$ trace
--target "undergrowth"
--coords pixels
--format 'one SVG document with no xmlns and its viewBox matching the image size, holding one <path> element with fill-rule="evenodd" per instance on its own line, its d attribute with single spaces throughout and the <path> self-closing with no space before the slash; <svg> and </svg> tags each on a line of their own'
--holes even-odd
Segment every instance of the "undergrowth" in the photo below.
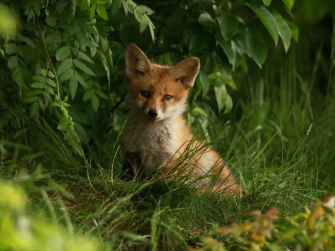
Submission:
<svg viewBox="0 0 335 251">
<path fill-rule="evenodd" d="M 239 100 L 233 113 L 217 120 L 210 118 L 198 118 L 192 126 L 197 135 L 222 152 L 234 175 L 244 187 L 244 191 L 234 196 L 211 193 L 199 193 L 184 176 L 169 177 L 165 180 L 150 180 L 143 182 L 120 180 L 124 152 L 119 140 L 114 146 L 112 155 L 102 152 L 93 153 L 102 165 L 93 164 L 89 146 L 82 146 L 73 132 L 67 132 L 67 141 L 60 140 L 59 131 L 54 131 L 51 126 L 55 122 L 45 114 L 42 125 L 37 124 L 24 115 L 20 115 L 26 129 L 9 138 L 2 132 L 1 146 L 5 145 L 13 150 L 11 154 L 2 152 L 0 174 L 2 180 L 11 180 L 11 185 L 1 180 L 1 185 L 10 189 L 18 189 L 18 193 L 23 194 L 22 188 L 28 196 L 19 198 L 20 203 L 27 202 L 25 216 L 35 228 L 44 227 L 53 233 L 42 237 L 36 237 L 36 231 L 31 234 L 34 238 L 49 238 L 59 232 L 59 241 L 66 250 L 81 250 L 83 235 L 87 238 L 87 250 L 184 250 L 198 248 L 205 250 L 224 250 L 223 245 L 237 251 L 242 245 L 253 250 L 260 250 L 252 242 L 252 219 L 249 213 L 256 210 L 258 215 L 266 215 L 272 207 L 282 214 L 270 214 L 267 225 L 276 219 L 276 226 L 270 229 L 285 233 L 292 227 L 292 216 L 306 211 L 305 207 L 310 209 L 317 198 L 321 198 L 334 189 L 334 133 L 335 124 L 334 115 L 334 82 L 332 72 L 329 90 L 326 94 L 314 92 L 312 78 L 302 78 L 295 70 L 296 60 L 291 52 L 289 63 L 278 73 L 265 69 L 262 78 L 249 79 L 250 83 L 247 98 Z M 270 243 L 266 248 L 280 246 L 293 250 L 308 250 L 308 235 L 298 217 L 296 230 L 289 238 L 303 235 L 307 242 L 278 242 L 280 233 L 276 237 L 261 235 L 263 245 Z M 12 241 L 9 246 L 0 247 L 0 250 L 27 250 Z M 322 222 L 332 216 L 326 213 L 313 218 Z M 8 220 L 22 213 L 13 207 L 14 212 L 9 213 Z M 43 250 L 44 244 L 41 240 L 33 250 Z M 243 240 L 248 242 L 240 242 L 239 236 L 244 231 Z M 16 228 L 25 223 L 14 221 Z M 6 223 L 2 217 L 0 221 L 1 226 Z M 323 208 L 321 204 L 315 204 L 318 209 Z M 2 213 L 9 208 L 0 207 Z M 67 242 L 75 243 L 71 248 Z M 327 223 L 330 229 L 335 226 Z M 68 231 L 68 235 L 61 232 Z"/>
</svg>

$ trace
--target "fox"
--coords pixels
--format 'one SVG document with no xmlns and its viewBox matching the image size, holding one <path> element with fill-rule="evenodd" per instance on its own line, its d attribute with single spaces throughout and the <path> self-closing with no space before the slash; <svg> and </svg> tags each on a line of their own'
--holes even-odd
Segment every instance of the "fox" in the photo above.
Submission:
<svg viewBox="0 0 335 251">
<path fill-rule="evenodd" d="M 197 152 L 204 144 L 195 138 L 183 115 L 187 106 L 188 92 L 193 86 L 200 69 L 200 60 L 193 56 L 184 59 L 173 67 L 151 63 L 144 53 L 134 44 L 129 44 L 125 56 L 126 72 L 129 82 L 125 100 L 132 112 L 128 117 L 124 129 L 123 139 L 126 151 L 123 169 L 125 173 L 145 179 L 156 173 L 155 179 L 176 175 L 186 175 L 195 179 L 204 176 L 200 181 L 195 183 L 196 188 L 204 192 L 211 186 L 213 191 L 224 193 L 231 195 L 236 194 L 244 188 L 237 182 L 218 152 L 209 147 Z M 187 161 L 181 161 L 186 151 L 193 152 Z M 182 171 L 172 167 L 181 167 Z"/>
</svg>

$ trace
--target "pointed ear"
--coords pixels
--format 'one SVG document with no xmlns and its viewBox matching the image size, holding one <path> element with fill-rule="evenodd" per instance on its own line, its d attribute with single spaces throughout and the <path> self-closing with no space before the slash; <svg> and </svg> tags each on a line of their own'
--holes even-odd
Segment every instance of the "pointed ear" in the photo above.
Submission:
<svg viewBox="0 0 335 251">
<path fill-rule="evenodd" d="M 177 64 L 177 65 L 170 70 L 169 74 L 174 78 L 176 82 L 181 82 L 186 88 L 190 88 L 193 87 L 195 79 L 200 69 L 200 61 L 198 58 L 194 57 L 190 57 L 186 59 Z"/>
<path fill-rule="evenodd" d="M 126 73 L 129 78 L 134 77 L 137 75 L 142 75 L 147 74 L 150 72 L 151 68 L 150 62 L 143 52 L 134 44 L 129 44 L 126 54 L 125 58 L 126 64 Z"/>
</svg>

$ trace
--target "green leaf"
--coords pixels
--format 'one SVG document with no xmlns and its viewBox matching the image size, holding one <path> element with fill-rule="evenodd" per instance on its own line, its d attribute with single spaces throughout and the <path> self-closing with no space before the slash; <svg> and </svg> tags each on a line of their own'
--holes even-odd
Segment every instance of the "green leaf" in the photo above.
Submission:
<svg viewBox="0 0 335 251">
<path fill-rule="evenodd" d="M 139 23 L 142 23 L 143 21 L 143 14 L 139 11 L 138 11 L 136 7 L 134 10 L 134 15 L 136 19 Z"/>
<path fill-rule="evenodd" d="M 212 18 L 208 12 L 204 11 L 202 12 L 204 13 L 200 14 L 198 21 L 200 24 L 212 26 L 216 24 L 214 20 Z"/>
<path fill-rule="evenodd" d="M 269 6 L 271 4 L 272 0 L 263 0 L 263 4 L 267 6 Z"/>
<path fill-rule="evenodd" d="M 69 87 L 71 96 L 73 100 L 74 100 L 78 85 L 78 82 L 76 77 L 74 76 L 72 76 L 69 82 Z"/>
<path fill-rule="evenodd" d="M 48 71 L 44 69 L 40 69 L 39 74 L 45 77 L 48 76 L 52 78 L 54 78 L 55 77 L 53 73 L 50 71 Z"/>
<path fill-rule="evenodd" d="M 8 61 L 8 67 L 12 69 L 18 66 L 18 60 L 16 56 L 13 56 L 9 58 Z"/>
<path fill-rule="evenodd" d="M 209 89 L 209 80 L 208 76 L 204 70 L 202 69 L 201 68 L 199 76 L 201 84 L 202 84 L 203 90 L 203 97 L 205 97 Z"/>
<path fill-rule="evenodd" d="M 64 39 L 68 39 L 70 37 L 78 31 L 79 27 L 77 22 L 71 22 L 65 29 L 63 33 L 63 37 Z"/>
<path fill-rule="evenodd" d="M 294 0 L 282 0 L 289 10 L 291 10 L 294 4 Z"/>
<path fill-rule="evenodd" d="M 26 96 L 36 96 L 42 93 L 42 90 L 31 90 L 24 95 Z"/>
<path fill-rule="evenodd" d="M 279 33 L 280 37 L 281 36 L 285 49 L 286 53 L 287 52 L 290 46 L 291 42 L 292 34 L 290 29 L 288 25 L 279 13 L 274 10 L 273 11 L 273 17 L 275 18 Z"/>
<path fill-rule="evenodd" d="M 71 69 L 67 69 L 69 70 L 66 70 L 60 78 L 60 81 L 66 81 L 70 79 L 73 75 L 73 70 Z"/>
<path fill-rule="evenodd" d="M 237 33 L 239 24 L 237 18 L 229 13 L 224 12 L 220 14 L 221 15 L 217 18 L 220 26 L 221 34 L 224 38 L 226 40 L 230 39 L 233 36 Z"/>
<path fill-rule="evenodd" d="M 198 115 L 203 115 L 207 117 L 209 117 L 209 115 L 202 109 L 198 107 L 197 107 L 193 109 L 192 112 L 194 114 L 200 116 Z"/>
<path fill-rule="evenodd" d="M 260 32 L 259 31 L 249 27 L 246 31 L 245 36 L 247 49 L 250 54 L 250 55 L 259 66 L 261 68 L 267 56 L 268 52 L 268 48 Z"/>
<path fill-rule="evenodd" d="M 46 84 L 38 82 L 36 82 L 31 85 L 33 88 L 45 88 L 46 86 Z"/>
<path fill-rule="evenodd" d="M 222 81 L 217 83 L 215 82 L 217 84 L 223 82 L 221 83 L 227 84 L 230 80 L 230 79 L 226 74 L 225 72 L 218 68 L 215 69 L 215 70 L 209 77 L 210 80 L 218 80 Z"/>
<path fill-rule="evenodd" d="M 6 43 L 5 48 L 6 54 L 12 54 L 16 53 L 17 50 L 16 45 L 15 45 L 11 43 L 7 44 Z"/>
<path fill-rule="evenodd" d="M 44 111 L 45 108 L 43 102 L 42 98 L 40 97 L 38 100 L 39 105 L 42 110 Z"/>
<path fill-rule="evenodd" d="M 138 5 L 137 7 L 136 5 L 136 11 L 137 11 L 142 14 L 147 15 L 151 15 L 156 12 L 154 12 L 154 11 L 146 6 L 142 5 Z"/>
<path fill-rule="evenodd" d="M 140 24 L 140 31 L 141 33 L 147 28 L 149 20 L 149 16 L 148 18 L 145 14 L 142 18 L 142 22 Z"/>
<path fill-rule="evenodd" d="M 75 16 L 77 4 L 77 1 L 76 0 L 72 0 L 72 6 L 73 12 L 73 16 Z"/>
<path fill-rule="evenodd" d="M 216 98 L 218 106 L 218 113 L 220 113 L 224 107 L 226 103 L 227 97 L 227 92 L 225 84 L 224 85 L 220 79 L 216 80 L 214 88 Z"/>
<path fill-rule="evenodd" d="M 228 94 L 227 97 L 225 107 L 226 107 L 224 112 L 225 114 L 230 112 L 233 106 L 233 102 L 230 96 Z"/>
<path fill-rule="evenodd" d="M 120 8 L 123 1 L 124 0 L 113 0 L 112 2 L 111 9 L 112 15 L 115 15 L 118 11 Z"/>
<path fill-rule="evenodd" d="M 97 6 L 97 4 L 95 1 L 92 5 L 90 12 L 90 19 L 91 21 L 94 17 Z"/>
<path fill-rule="evenodd" d="M 200 51 L 204 49 L 209 45 L 212 40 L 211 34 L 203 31 L 202 32 L 198 32 L 191 36 L 189 47 L 190 52 L 192 53 Z"/>
<path fill-rule="evenodd" d="M 2 54 L 3 58 L 5 54 L 3 49 L 0 48 L 0 53 Z"/>
<path fill-rule="evenodd" d="M 232 64 L 234 62 L 234 58 L 235 58 L 234 52 L 231 46 L 231 44 L 230 44 L 224 40 L 221 36 L 218 35 L 216 36 L 217 40 L 221 46 L 228 58 L 230 64 Z"/>
<path fill-rule="evenodd" d="M 105 53 L 108 48 L 108 41 L 107 41 L 103 38 L 100 39 L 101 46 L 103 51 L 104 51 Z"/>
<path fill-rule="evenodd" d="M 108 16 L 105 8 L 103 5 L 97 5 L 97 12 L 100 17 L 105 20 L 108 20 Z"/>
<path fill-rule="evenodd" d="M 45 85 L 44 87 L 47 92 L 53 95 L 54 95 L 54 93 L 53 89 L 49 86 Z M 43 91 L 43 93 L 44 93 L 44 92 Z"/>
<path fill-rule="evenodd" d="M 36 61 L 40 59 L 40 57 L 38 51 L 29 46 L 22 45 L 18 45 L 17 47 L 19 55 L 21 55 L 23 57 L 32 61 Z"/>
<path fill-rule="evenodd" d="M 242 66 L 246 73 L 248 72 L 248 66 L 246 62 L 246 61 L 244 54 L 240 63 L 241 67 Z"/>
<path fill-rule="evenodd" d="M 94 89 L 93 88 L 85 92 L 84 96 L 83 97 L 83 101 L 86 101 L 92 98 L 92 97 L 95 93 Z"/>
<path fill-rule="evenodd" d="M 40 75 L 44 76 L 45 77 L 46 77 L 48 72 L 46 72 L 48 71 L 44 69 L 40 69 L 39 74 Z"/>
<path fill-rule="evenodd" d="M 94 94 L 92 97 L 92 104 L 95 111 L 97 112 L 99 105 L 99 98 Z"/>
<path fill-rule="evenodd" d="M 49 93 L 45 92 L 42 92 L 42 94 L 45 98 L 45 100 L 48 100 L 52 102 L 52 99 Z"/>
<path fill-rule="evenodd" d="M 46 82 L 46 77 L 42 76 L 34 76 L 33 79 L 35 81 L 41 82 L 42 83 Z"/>
<path fill-rule="evenodd" d="M 67 46 L 65 46 L 61 48 L 56 52 L 56 58 L 58 61 L 62 61 L 70 56 L 70 48 Z"/>
<path fill-rule="evenodd" d="M 75 48 L 73 48 L 73 51 L 74 53 L 77 57 L 82 59 L 88 62 L 93 64 L 94 62 L 88 55 L 82 52 Z"/>
<path fill-rule="evenodd" d="M 290 22 L 285 20 L 289 27 L 291 31 L 292 35 L 296 42 L 298 42 L 299 36 L 299 28 L 298 30 L 297 26 Z"/>
<path fill-rule="evenodd" d="M 26 102 L 35 102 L 38 98 L 38 96 L 28 96 L 24 98 L 23 101 Z"/>
<path fill-rule="evenodd" d="M 67 59 L 63 61 L 59 67 L 58 66 L 57 74 L 60 75 L 66 71 L 66 70 L 71 69 L 71 68 L 73 65 L 71 58 L 67 58 Z"/>
<path fill-rule="evenodd" d="M 119 32 L 121 41 L 126 48 L 130 43 L 134 41 L 138 34 L 138 28 L 135 26 L 131 24 L 127 23 L 122 23 L 120 26 Z"/>
<path fill-rule="evenodd" d="M 34 1 L 33 4 L 33 8 L 37 16 L 40 16 L 41 6 L 43 2 L 39 1 Z"/>
<path fill-rule="evenodd" d="M 30 108 L 30 116 L 32 117 L 38 112 L 39 108 L 39 104 L 37 101 L 33 103 Z"/>
<path fill-rule="evenodd" d="M 73 61 L 75 66 L 84 71 L 84 72 L 93 76 L 95 76 L 94 72 L 83 63 L 77 59 L 74 59 Z"/>
<path fill-rule="evenodd" d="M 95 89 L 95 93 L 102 98 L 107 99 L 108 99 L 108 96 L 103 92 L 99 89 Z"/>
<path fill-rule="evenodd" d="M 152 22 L 150 21 L 148 21 L 148 24 L 150 32 L 152 39 L 153 43 L 155 40 L 154 30 L 155 28 Z"/>
<path fill-rule="evenodd" d="M 48 71 L 48 76 L 51 78 L 55 78 L 55 75 L 50 71 Z"/>
<path fill-rule="evenodd" d="M 15 69 L 14 67 L 13 73 L 13 77 L 15 81 L 19 86 L 21 89 L 24 86 L 25 82 L 23 78 L 23 70 L 21 68 L 17 67 Z"/>
<path fill-rule="evenodd" d="M 205 69 L 207 75 L 208 73 L 208 75 L 212 74 L 215 69 L 216 63 L 214 57 L 210 54 L 208 54 L 206 58 L 206 61 L 204 69 Z"/>
<path fill-rule="evenodd" d="M 75 76 L 77 80 L 82 86 L 87 87 L 86 83 L 82 76 L 81 77 L 80 73 L 74 70 Z"/>
<path fill-rule="evenodd" d="M 57 18 L 55 17 L 47 17 L 45 20 L 45 21 L 49 26 L 54 27 L 55 27 L 57 22 Z"/>
<path fill-rule="evenodd" d="M 56 87 L 56 85 L 54 81 L 49 78 L 46 78 L 46 81 L 50 86 L 55 87 Z"/>
<path fill-rule="evenodd" d="M 214 3 L 215 5 L 215 0 L 193 0 L 193 2 L 194 4 L 199 3 Z"/>
<path fill-rule="evenodd" d="M 60 43 L 62 41 L 62 37 L 60 32 L 55 32 L 57 33 L 54 33 L 46 37 L 45 42 L 52 43 Z"/>
<path fill-rule="evenodd" d="M 85 23 L 80 23 L 79 25 L 80 29 L 81 29 L 86 32 L 94 35 L 98 35 L 97 31 L 95 30 L 91 24 Z"/>
<path fill-rule="evenodd" d="M 33 48 L 36 48 L 36 45 L 35 44 L 30 38 L 26 37 L 19 33 L 16 34 L 17 38 L 20 38 L 18 39 L 22 42 L 28 43 L 26 44 Z"/>
<path fill-rule="evenodd" d="M 263 24 L 266 28 L 274 41 L 275 45 L 277 45 L 279 36 L 278 31 L 278 30 L 275 19 L 274 18 L 267 8 L 263 5 L 259 5 L 247 4 L 251 10 L 253 10 L 258 17 L 259 17 Z"/>
<path fill-rule="evenodd" d="M 77 42 L 82 46 L 89 46 L 90 44 L 86 35 L 85 32 L 80 29 L 79 28 L 75 35 L 76 37 Z"/>
<path fill-rule="evenodd" d="M 10 124 L 11 122 L 11 126 L 15 129 L 17 128 L 17 124 L 15 119 L 11 119 Z"/>
</svg>

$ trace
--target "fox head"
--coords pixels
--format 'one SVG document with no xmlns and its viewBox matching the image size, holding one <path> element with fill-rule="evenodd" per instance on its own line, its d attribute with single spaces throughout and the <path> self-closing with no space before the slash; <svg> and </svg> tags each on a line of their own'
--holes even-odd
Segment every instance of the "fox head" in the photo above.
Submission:
<svg viewBox="0 0 335 251">
<path fill-rule="evenodd" d="M 183 113 L 185 109 L 188 92 L 193 85 L 200 68 L 200 60 L 195 57 L 190 57 L 182 61 L 173 67 L 160 65 L 151 63 L 142 51 L 135 44 L 130 44 L 127 49 L 125 58 L 126 64 L 126 74 L 129 79 L 129 83 L 127 97 L 128 102 L 135 108 L 139 108 L 148 119 L 154 122 L 175 117 Z"/>
</svg>

